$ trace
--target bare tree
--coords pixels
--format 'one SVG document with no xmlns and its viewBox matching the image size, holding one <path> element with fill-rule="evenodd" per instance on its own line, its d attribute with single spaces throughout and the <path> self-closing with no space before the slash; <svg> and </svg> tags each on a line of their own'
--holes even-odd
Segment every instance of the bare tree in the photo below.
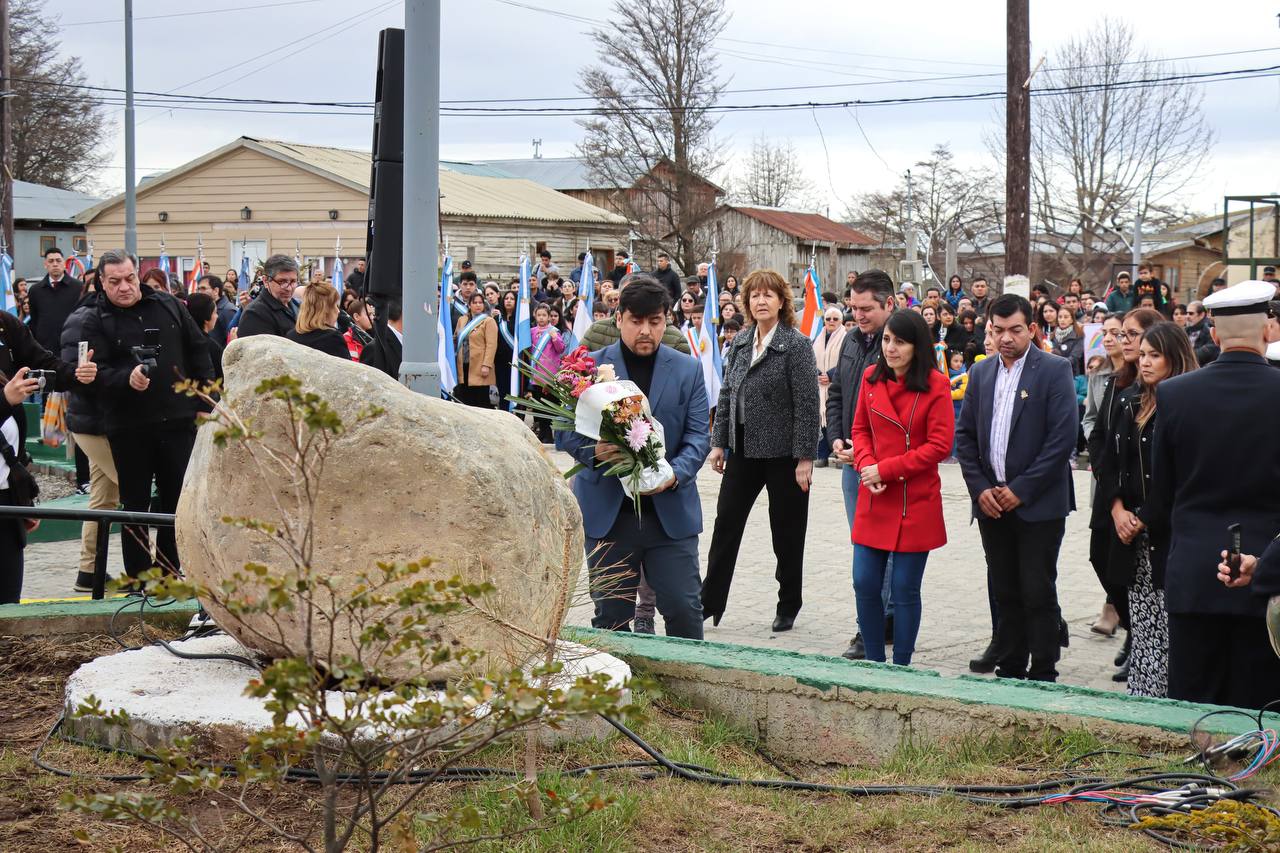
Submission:
<svg viewBox="0 0 1280 853">
<path fill-rule="evenodd" d="M 1129 24 L 1106 18 L 1093 29 L 1061 46 L 1039 82 L 1039 88 L 1071 89 L 1036 99 L 1033 111 L 1031 179 L 1034 217 L 1044 240 L 1052 244 L 1063 262 L 1069 253 L 1078 257 L 1076 273 L 1106 279 L 1113 255 L 1126 252 L 1135 217 L 1141 217 L 1148 231 L 1179 219 L 1179 197 L 1206 158 L 1212 145 L 1212 135 L 1202 112 L 1202 93 L 1187 81 L 1144 84 L 1144 80 L 1176 75 L 1176 67 L 1137 47 Z"/>
<path fill-rule="evenodd" d="M 742 170 L 733 179 L 730 185 L 730 196 L 736 203 L 772 207 L 814 207 L 814 186 L 806 177 L 793 144 L 789 140 L 773 141 L 763 134 L 754 140 Z"/>
<path fill-rule="evenodd" d="M 918 232 L 922 250 L 930 265 L 940 277 L 945 266 L 946 241 L 950 235 L 975 250 L 981 250 L 1002 241 L 1003 189 L 995 173 L 985 169 L 963 169 L 957 166 L 948 145 L 942 143 L 932 150 L 929 157 L 916 163 L 892 191 L 865 193 L 857 197 L 846 213 L 846 220 L 867 234 L 880 240 L 882 244 L 903 244 L 911 227 Z"/>
<path fill-rule="evenodd" d="M 77 56 L 62 51 L 55 21 L 44 11 L 44 0 L 13 0 L 10 9 L 11 68 L 13 99 L 10 112 L 12 123 L 12 144 L 11 165 L 15 179 L 66 189 L 94 190 L 97 172 L 110 154 L 105 146 L 111 127 L 103 108 L 91 94 L 77 87 L 87 83 Z"/>
<path fill-rule="evenodd" d="M 618 190 L 614 206 L 631 220 L 643 244 L 667 250 L 686 273 L 706 257 L 706 247 L 698 243 L 697 228 L 715 208 L 719 190 L 706 179 L 722 166 L 722 150 L 712 137 L 717 121 L 711 110 L 723 89 L 714 42 L 728 21 L 723 0 L 615 0 L 609 33 L 598 30 L 591 33 L 600 45 L 600 65 L 582 70 L 580 89 L 596 101 L 594 117 L 580 122 L 587 134 L 578 147 L 598 184 Z"/>
</svg>

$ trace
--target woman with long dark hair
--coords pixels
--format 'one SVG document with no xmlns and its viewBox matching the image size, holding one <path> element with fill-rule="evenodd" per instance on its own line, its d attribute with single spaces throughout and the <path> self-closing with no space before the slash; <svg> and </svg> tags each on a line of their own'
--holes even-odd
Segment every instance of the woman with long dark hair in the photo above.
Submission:
<svg viewBox="0 0 1280 853">
<path fill-rule="evenodd" d="M 499 334 L 495 359 L 495 381 L 500 400 L 505 400 L 506 396 L 512 393 L 510 385 L 512 355 L 517 343 L 515 316 L 518 303 L 518 293 L 508 290 L 500 294 L 495 315 L 495 319 Z M 500 402 L 499 409 L 506 409 L 506 403 Z"/>
<path fill-rule="evenodd" d="M 1147 329 L 1164 320 L 1156 310 L 1140 308 L 1131 310 L 1120 319 L 1120 328 L 1113 333 L 1120 356 L 1114 363 L 1114 372 L 1106 378 L 1098 404 L 1093 428 L 1088 437 L 1088 447 L 1096 488 L 1090 522 L 1091 533 L 1090 560 L 1103 585 L 1108 600 L 1118 613 L 1118 625 L 1128 630 L 1130 624 L 1127 590 L 1129 567 L 1123 566 L 1113 570 L 1112 559 L 1116 536 L 1109 501 L 1102 496 L 1116 493 L 1120 474 L 1116 467 L 1113 437 L 1117 420 L 1120 393 L 1136 382 L 1141 338 Z M 1112 677 L 1116 681 L 1124 681 L 1128 678 L 1131 637 L 1127 635 L 1124 645 L 1114 661 L 1120 670 Z M 1104 325 L 1104 348 L 1108 330 L 1113 329 L 1117 315 L 1110 315 Z M 1089 413 L 1086 399 L 1086 418 Z"/>
<path fill-rule="evenodd" d="M 951 307 L 953 311 L 958 311 L 960 300 L 966 297 L 963 287 L 962 277 L 957 274 L 952 274 L 949 279 L 946 290 L 943 295 L 944 301 Z"/>
<path fill-rule="evenodd" d="M 489 315 L 488 306 L 482 293 L 473 291 L 467 301 L 468 314 L 458 318 L 455 334 L 455 349 L 457 361 L 457 384 L 452 395 L 459 401 L 469 406 L 494 409 L 489 394 L 489 387 L 495 383 L 494 361 L 496 356 L 498 332 L 493 318 Z"/>
<path fill-rule="evenodd" d="M 881 354 L 876 364 L 866 370 L 860 388 L 852 429 L 854 457 L 861 481 L 852 535 L 854 546 L 853 573 L 859 628 L 866 645 L 866 660 L 885 662 L 885 616 L 881 594 L 887 564 L 892 558 L 891 597 L 893 608 L 893 664 L 910 665 L 921 618 L 920 587 L 929 552 L 946 544 L 938 464 L 951 452 L 954 430 L 954 414 L 948 378 L 936 368 L 932 336 L 924 319 L 912 311 L 891 313 L 882 333 Z"/>
<path fill-rule="evenodd" d="M 1152 560 L 1152 553 L 1165 550 L 1168 544 L 1150 535 L 1136 514 L 1145 502 L 1152 475 L 1152 445 L 1158 385 L 1168 379 L 1196 369 L 1198 363 L 1186 333 L 1169 321 L 1151 325 L 1141 337 L 1136 381 L 1120 393 L 1111 442 L 1114 452 L 1116 477 L 1111 479 L 1112 491 L 1098 494 L 1109 506 L 1117 541 L 1110 563 L 1114 578 L 1127 581 L 1130 647 L 1127 691 L 1132 695 L 1156 697 L 1168 696 L 1168 619 L 1164 603 L 1163 578 L 1154 575 L 1153 564 L 1163 565 L 1163 560 Z"/>
</svg>

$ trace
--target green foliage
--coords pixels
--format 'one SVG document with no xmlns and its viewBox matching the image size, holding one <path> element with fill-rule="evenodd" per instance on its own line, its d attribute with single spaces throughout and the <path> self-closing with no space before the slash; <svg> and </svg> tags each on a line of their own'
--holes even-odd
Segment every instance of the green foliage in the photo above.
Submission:
<svg viewBox="0 0 1280 853">
<path fill-rule="evenodd" d="M 432 559 L 378 564 L 340 583 L 312 560 L 314 495 L 320 493 L 324 456 L 346 427 L 336 411 L 290 376 L 260 381 L 254 393 L 285 407 L 294 430 L 283 439 L 289 452 L 263 446 L 263 435 L 219 403 L 208 420 L 220 447 L 232 444 L 289 474 L 303 500 L 298 513 L 274 521 L 227 514 L 221 520 L 275 546 L 288 562 L 283 568 L 250 561 L 215 589 L 152 571 L 145 576 L 148 595 L 215 603 L 235 617 L 253 616 L 277 631 L 258 635 L 264 647 L 283 647 L 284 621 L 310 626 L 304 650 L 265 663 L 245 694 L 263 701 L 272 718 L 270 728 L 249 734 L 243 751 L 221 764 L 202 757 L 190 737 L 152 750 L 145 764 L 146 790 L 66 795 L 64 808 L 114 821 L 134 820 L 195 850 L 219 850 L 200 827 L 200 818 L 172 806 L 172 798 L 196 795 L 249 816 L 276 837 L 304 849 L 335 853 L 357 843 L 362 849 L 430 849 L 494 837 L 474 803 L 436 811 L 414 809 L 414 801 L 459 762 L 496 741 L 541 727 L 558 729 L 571 719 L 600 713 L 630 718 L 622 689 L 603 675 L 566 678 L 554 654 L 558 625 L 543 642 L 544 650 L 526 669 L 495 667 L 477 651 L 441 636 L 441 620 L 467 615 L 496 592 L 491 584 L 434 576 Z M 609 800 L 598 792 L 540 787 L 530 774 L 507 794 L 528 806 L 530 818 L 509 809 L 503 832 L 518 833 L 580 818 L 606 807 Z M 291 831 L 273 820 L 269 808 L 257 806 L 286 784 L 313 795 L 323 814 L 320 827 Z M 127 728 L 127 714 L 108 714 L 93 697 L 75 713 Z M 426 674 L 445 665 L 463 674 L 442 685 Z M 356 423 L 382 415 L 370 407 L 357 414 Z M 352 643 L 343 645 L 334 635 L 349 630 Z M 213 403 L 203 388 L 185 389 Z"/>
</svg>

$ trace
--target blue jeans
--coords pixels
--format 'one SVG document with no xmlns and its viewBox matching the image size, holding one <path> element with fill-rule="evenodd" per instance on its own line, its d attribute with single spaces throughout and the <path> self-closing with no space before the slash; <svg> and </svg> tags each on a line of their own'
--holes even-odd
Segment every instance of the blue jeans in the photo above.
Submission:
<svg viewBox="0 0 1280 853">
<path fill-rule="evenodd" d="M 825 434 L 825 429 L 820 434 L 816 451 L 815 460 L 827 461 L 831 455 L 831 448 Z"/>
<path fill-rule="evenodd" d="M 846 464 L 842 470 L 842 489 L 848 523 L 852 532 L 860 481 L 857 471 L 852 465 Z M 892 618 L 894 613 L 891 597 L 891 579 L 894 562 L 891 554 L 885 573 L 881 594 L 884 618 Z"/>
<path fill-rule="evenodd" d="M 920 591 L 924 571 L 929 552 L 892 552 L 855 544 L 853 570 L 859 628 L 863 636 L 867 661 L 886 661 L 885 642 L 885 619 L 879 593 L 887 578 L 892 578 L 892 601 L 895 614 L 893 632 L 893 664 L 905 666 L 910 664 L 921 619 L 921 604 Z M 894 564 L 891 572 L 886 569 L 891 558 Z"/>
</svg>

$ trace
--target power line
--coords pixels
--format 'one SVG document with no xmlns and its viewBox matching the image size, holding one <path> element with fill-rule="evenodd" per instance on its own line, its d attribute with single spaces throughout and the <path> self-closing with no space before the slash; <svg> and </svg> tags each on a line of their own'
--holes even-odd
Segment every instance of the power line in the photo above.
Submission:
<svg viewBox="0 0 1280 853">
<path fill-rule="evenodd" d="M 293 6 L 325 2 L 325 0 L 289 0 L 285 2 L 278 2 L 254 5 L 201 10 L 145 16 L 137 16 L 133 18 L 134 22 L 152 20 L 199 16 L 231 12 L 251 10 L 255 11 L 270 8 Z M 60 27 L 69 27 L 123 23 L 123 19 L 104 19 L 92 21 L 80 21 L 61 23 Z"/>
</svg>

